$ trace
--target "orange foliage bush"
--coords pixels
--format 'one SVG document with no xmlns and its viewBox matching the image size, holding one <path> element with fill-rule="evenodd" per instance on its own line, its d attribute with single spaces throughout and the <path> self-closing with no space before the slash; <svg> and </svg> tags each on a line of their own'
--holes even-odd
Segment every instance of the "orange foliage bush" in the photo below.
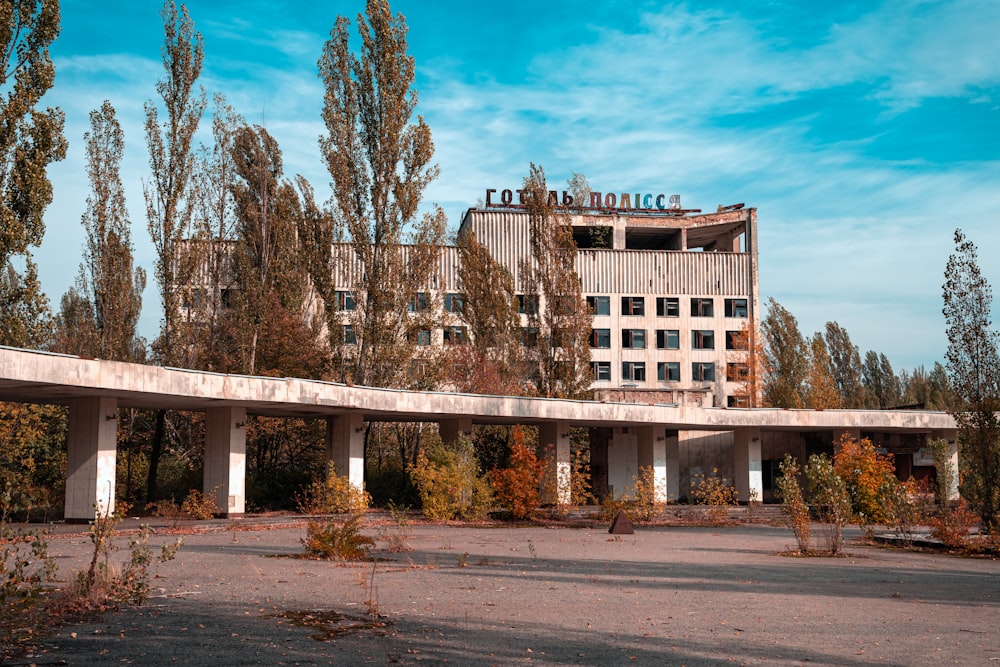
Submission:
<svg viewBox="0 0 1000 667">
<path fill-rule="evenodd" d="M 900 483 L 896 478 L 892 454 L 880 454 L 869 439 L 856 440 L 845 433 L 841 436 L 834 458 L 834 470 L 844 481 L 852 501 L 852 510 L 861 526 L 888 523 L 892 518 L 887 513 L 888 505 L 886 500 Z"/>
<path fill-rule="evenodd" d="M 497 498 L 511 509 L 514 517 L 520 519 L 529 517 L 534 509 L 540 505 L 540 495 L 539 486 L 545 472 L 545 462 L 539 459 L 533 450 L 525 444 L 523 430 L 518 426 L 513 429 L 513 443 L 511 447 L 510 464 L 508 468 L 491 470 L 489 473 Z"/>
</svg>

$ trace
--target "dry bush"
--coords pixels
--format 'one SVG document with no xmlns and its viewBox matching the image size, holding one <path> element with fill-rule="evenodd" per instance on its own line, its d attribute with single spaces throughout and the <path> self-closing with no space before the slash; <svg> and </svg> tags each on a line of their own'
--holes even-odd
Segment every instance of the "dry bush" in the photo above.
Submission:
<svg viewBox="0 0 1000 667">
<path fill-rule="evenodd" d="M 525 444 L 523 430 L 518 426 L 513 432 L 513 442 L 511 447 L 510 464 L 508 468 L 491 470 L 489 474 L 497 499 L 512 511 L 514 518 L 523 519 L 530 517 L 532 513 L 541 503 L 540 484 L 545 474 L 545 461 L 539 459 L 533 450 Z"/>
<path fill-rule="evenodd" d="M 326 521 L 310 521 L 307 526 L 307 536 L 301 540 L 307 555 L 325 559 L 346 560 L 362 560 L 368 557 L 370 551 L 375 545 L 374 539 L 361 533 L 361 515 L 353 515 L 342 521 L 338 521 L 332 518 Z"/>
<path fill-rule="evenodd" d="M 710 476 L 700 474 L 693 476 L 691 483 L 692 488 L 691 495 L 694 499 L 696 504 L 708 506 L 708 518 L 715 523 L 724 523 L 728 518 L 728 507 L 738 505 L 738 495 L 735 487 L 730 484 L 728 479 L 718 477 L 718 469 L 714 467 Z"/>
<path fill-rule="evenodd" d="M 780 465 L 781 476 L 777 480 L 778 490 L 782 500 L 782 508 L 789 517 L 789 524 L 794 533 L 800 553 L 808 553 L 810 548 L 811 530 L 811 523 L 810 510 L 804 499 L 799 481 L 802 472 L 800 466 L 794 458 L 787 454 Z"/>
<path fill-rule="evenodd" d="M 649 522 L 663 514 L 666 508 L 667 502 L 665 496 L 656 490 L 655 477 L 655 469 L 651 466 L 642 466 L 639 470 L 639 475 L 633 477 L 633 496 L 632 513 L 627 512 L 628 518 L 643 522 Z"/>
<path fill-rule="evenodd" d="M 371 502 L 371 496 L 363 489 L 359 489 L 351 483 L 349 477 L 338 474 L 336 466 L 331 463 L 326 478 L 314 480 L 301 494 L 296 496 L 296 501 L 300 512 L 304 514 L 355 514 L 360 515 L 366 512 Z"/>
<path fill-rule="evenodd" d="M 206 520 L 213 519 L 217 513 L 216 497 L 214 492 L 207 493 L 197 490 L 191 490 L 185 498 L 180 507 L 180 511 L 184 516 L 198 520 Z"/>
<path fill-rule="evenodd" d="M 480 474 L 471 441 L 462 434 L 452 447 L 436 443 L 419 452 L 415 463 L 409 467 L 409 473 L 419 492 L 423 514 L 432 520 L 450 520 L 457 517 L 474 520 L 485 518 L 493 504 L 493 493 L 487 478 Z"/>
</svg>

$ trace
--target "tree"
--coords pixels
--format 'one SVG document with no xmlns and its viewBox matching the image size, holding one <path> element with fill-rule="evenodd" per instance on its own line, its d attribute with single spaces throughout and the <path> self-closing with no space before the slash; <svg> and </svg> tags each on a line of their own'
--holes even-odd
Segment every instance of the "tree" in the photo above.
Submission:
<svg viewBox="0 0 1000 667">
<path fill-rule="evenodd" d="M 865 390 L 862 380 L 862 364 L 858 347 L 853 344 L 847 331 L 835 321 L 825 323 L 825 337 L 826 349 L 829 354 L 834 382 L 840 397 L 842 407 L 858 409 L 865 407 Z"/>
<path fill-rule="evenodd" d="M 733 336 L 732 345 L 734 350 L 746 350 L 744 360 L 736 363 L 745 363 L 745 371 L 741 371 L 736 377 L 737 385 L 732 394 L 737 400 L 740 407 L 746 407 L 750 408 L 761 407 L 767 362 L 763 347 L 760 343 L 761 339 L 760 333 L 753 328 L 748 319 Z"/>
<path fill-rule="evenodd" d="M 58 108 L 37 109 L 38 103 L 54 82 L 55 70 L 48 47 L 61 31 L 58 0 L 12 0 L 0 13 L 0 159 L 0 344 L 24 347 L 40 346 L 48 337 L 49 325 L 48 302 L 40 287 L 30 249 L 40 245 L 44 234 L 43 213 L 52 200 L 52 187 L 46 175 L 47 165 L 64 158 L 67 144 L 63 136 L 64 113 Z"/>
<path fill-rule="evenodd" d="M 151 100 L 145 104 L 145 132 L 150 155 L 151 179 L 144 187 L 149 232 L 156 252 L 155 275 L 159 286 L 164 319 L 160 337 L 156 344 L 161 363 L 168 365 L 190 364 L 184 353 L 186 347 L 180 325 L 182 297 L 193 270 L 191 258 L 182 253 L 182 241 L 190 232 L 193 204 L 190 194 L 191 177 L 194 170 L 192 143 L 206 105 L 205 90 L 195 93 L 194 88 L 202 67 L 203 43 L 200 33 L 196 32 L 186 7 L 182 5 L 179 12 L 173 0 L 167 0 L 161 11 L 166 39 L 161 50 L 166 76 L 158 82 L 156 88 L 165 106 L 166 118 L 161 125 L 158 108 Z"/>
<path fill-rule="evenodd" d="M 414 59 L 407 54 L 406 25 L 402 14 L 393 16 L 386 0 L 368 0 L 365 14 L 356 18 L 362 41 L 360 58 L 349 49 L 349 20 L 339 15 L 319 61 L 319 71 L 326 90 L 323 117 L 328 133 L 320 139 L 321 150 L 332 179 L 335 203 L 334 220 L 339 238 L 345 238 L 350 246 L 343 259 L 356 291 L 352 323 L 356 346 L 352 379 L 358 384 L 401 387 L 407 383 L 406 373 L 415 350 L 414 326 L 406 311 L 420 290 L 431 288 L 446 224 L 442 210 L 425 215 L 408 238 L 406 228 L 414 223 L 425 186 L 439 174 L 436 166 L 429 166 L 433 150 L 430 130 L 421 117 L 410 123 L 417 103 L 414 81 Z M 414 246 L 403 250 L 405 241 L 411 240 Z"/>
<path fill-rule="evenodd" d="M 962 476 L 961 493 L 979 515 L 986 530 L 995 535 L 1000 526 L 1000 375 L 1000 356 L 998 352 L 998 332 L 991 328 L 992 290 L 979 269 L 977 247 L 959 230 L 955 230 L 955 251 L 948 259 L 943 288 L 943 311 L 949 343 L 946 356 L 948 373 L 952 386 L 960 401 L 960 407 L 952 412 L 958 425 Z"/>
<path fill-rule="evenodd" d="M 791 408 L 802 408 L 804 404 L 804 387 L 809 368 L 809 351 L 795 318 L 791 313 L 772 298 L 768 298 L 767 316 L 761 321 L 761 330 L 764 341 L 767 378 L 764 385 L 764 399 L 766 404 L 772 407 Z"/>
<path fill-rule="evenodd" d="M 476 239 L 473 231 L 467 230 L 458 237 L 459 267 L 458 276 L 462 297 L 461 307 L 458 316 L 468 327 L 470 342 L 456 347 L 452 356 L 453 381 L 458 391 L 480 393 L 519 394 L 522 369 L 520 338 L 521 328 L 513 277 L 508 270 L 493 258 L 488 249 Z"/>
<path fill-rule="evenodd" d="M 146 283 L 145 270 L 133 267 L 133 250 L 130 237 L 130 224 L 119 169 L 124 147 L 123 133 L 110 102 L 105 101 L 100 109 L 90 113 L 91 130 L 85 135 L 88 175 L 92 189 L 82 221 L 86 234 L 84 259 L 77 285 L 78 294 L 91 302 L 98 347 L 91 353 L 99 358 L 123 361 L 141 361 L 145 356 L 145 342 L 136 338 L 136 328 L 141 309 L 142 293 Z"/>
<path fill-rule="evenodd" d="M 530 259 L 521 261 L 520 271 L 527 299 L 534 299 L 534 305 L 526 310 L 528 324 L 537 338 L 526 351 L 536 393 L 541 396 L 571 398 L 582 397 L 593 381 L 590 365 L 589 337 L 592 325 L 592 315 L 582 295 L 579 277 L 576 271 L 577 247 L 573 238 L 571 225 L 561 217 L 554 216 L 543 169 L 532 163 L 529 176 L 524 179 L 524 199 L 529 217 Z"/>
<path fill-rule="evenodd" d="M 894 372 L 891 364 L 884 353 L 880 354 L 873 351 L 867 351 L 862 371 L 863 382 L 872 407 L 878 409 L 888 409 L 899 405 L 902 398 L 902 390 L 900 381 Z"/>
<path fill-rule="evenodd" d="M 805 407 L 812 409 L 833 409 L 841 407 L 841 398 L 836 386 L 831 360 L 822 334 L 816 332 L 810 340 L 810 363 L 809 370 L 806 380 Z"/>
</svg>

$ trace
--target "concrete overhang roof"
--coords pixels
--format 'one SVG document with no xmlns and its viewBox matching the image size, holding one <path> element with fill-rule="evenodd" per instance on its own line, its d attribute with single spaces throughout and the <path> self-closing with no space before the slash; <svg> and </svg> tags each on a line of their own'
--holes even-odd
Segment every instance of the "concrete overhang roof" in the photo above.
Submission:
<svg viewBox="0 0 1000 667">
<path fill-rule="evenodd" d="M 19 349 L 0 347 L 0 401 L 68 405 L 73 398 L 108 397 L 117 399 L 119 407 L 202 411 L 213 407 L 240 406 L 253 415 L 316 418 L 359 412 L 369 421 L 435 421 L 458 418 L 484 424 L 534 424 L 561 421 L 575 425 L 612 427 L 655 426 L 685 430 L 730 430 L 743 427 L 756 427 L 766 430 L 817 431 L 856 429 L 884 432 L 926 432 L 956 429 L 952 416 L 942 412 L 906 410 L 892 411 L 748 409 L 729 409 L 653 404 L 564 400 L 379 389 L 312 380 L 233 375 L 91 359 Z"/>
</svg>

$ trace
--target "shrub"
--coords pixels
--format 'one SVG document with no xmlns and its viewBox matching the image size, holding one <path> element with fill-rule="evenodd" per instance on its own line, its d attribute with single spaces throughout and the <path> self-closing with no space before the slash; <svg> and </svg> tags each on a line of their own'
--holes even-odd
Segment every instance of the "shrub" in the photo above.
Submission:
<svg viewBox="0 0 1000 667">
<path fill-rule="evenodd" d="M 47 555 L 47 532 L 29 530 L 25 523 L 15 523 L 12 518 L 16 515 L 29 516 L 31 509 L 30 499 L 17 493 L 8 482 L 0 493 L 0 623 L 6 630 L 7 622 L 16 619 L 24 605 L 37 597 L 43 583 L 53 580 L 57 569 L 56 562 Z"/>
<path fill-rule="evenodd" d="M 540 505 L 541 499 L 539 486 L 545 474 L 545 462 L 539 459 L 533 450 L 525 444 L 523 431 L 519 427 L 514 429 L 510 457 L 510 464 L 508 468 L 491 470 L 489 474 L 498 500 L 512 511 L 515 519 L 526 519 Z"/>
<path fill-rule="evenodd" d="M 939 540 L 947 547 L 953 549 L 965 549 L 968 545 L 968 538 L 972 528 L 978 524 L 979 518 L 974 512 L 970 510 L 965 500 L 961 499 L 955 508 L 942 510 L 940 514 L 930 520 L 931 530 L 931 536 Z"/>
<path fill-rule="evenodd" d="M 363 489 L 359 489 L 351 483 L 348 476 L 339 475 L 335 465 L 331 463 L 326 478 L 314 480 L 296 499 L 300 512 L 307 514 L 364 514 L 368 509 L 371 499 L 370 495 Z"/>
<path fill-rule="evenodd" d="M 643 522 L 648 522 L 661 515 L 666 508 L 666 498 L 664 494 L 657 492 L 655 480 L 655 469 L 651 466 L 641 466 L 638 476 L 634 476 L 632 493 L 634 501 L 634 509 L 631 518 Z"/>
<path fill-rule="evenodd" d="M 936 482 L 934 487 L 935 501 L 941 507 L 947 506 L 951 496 L 955 472 L 951 456 L 951 448 L 949 442 L 943 438 L 929 441 L 928 445 L 934 455 Z"/>
<path fill-rule="evenodd" d="M 180 510 L 182 514 L 188 517 L 199 520 L 208 520 L 214 518 L 217 511 L 216 497 L 214 492 L 207 494 L 195 489 L 190 491 L 181 505 Z"/>
<path fill-rule="evenodd" d="M 571 504 L 576 505 L 589 505 L 594 499 L 591 489 L 591 475 L 588 457 L 586 453 L 582 450 L 578 450 L 573 454 L 572 461 L 572 469 L 570 482 Z"/>
<path fill-rule="evenodd" d="M 738 504 L 738 496 L 735 487 L 731 485 L 727 479 L 718 477 L 718 469 L 713 469 L 711 477 L 700 474 L 693 476 L 691 483 L 692 489 L 691 494 L 696 504 L 709 506 L 709 518 L 716 523 L 724 522 L 728 517 L 728 507 Z"/>
<path fill-rule="evenodd" d="M 483 519 L 492 507 L 493 494 L 487 478 L 479 474 L 472 443 L 462 434 L 451 448 L 437 442 L 417 454 L 417 462 L 409 467 L 409 472 L 419 492 L 424 515 L 433 520 L 448 520 L 458 517 L 466 519 Z"/>
<path fill-rule="evenodd" d="M 843 528 L 851 519 L 851 500 L 845 481 L 837 473 L 831 460 L 825 455 L 812 454 L 805 469 L 811 495 L 820 520 L 825 527 L 828 551 L 834 555 L 840 552 L 843 542 Z"/>
<path fill-rule="evenodd" d="M 794 533 L 800 553 L 808 553 L 810 548 L 811 530 L 810 510 L 804 499 L 799 479 L 802 472 L 798 462 L 790 455 L 786 454 L 780 466 L 781 475 L 777 480 L 778 491 L 782 501 L 783 510 L 789 517 L 789 524 Z"/>
<path fill-rule="evenodd" d="M 370 551 L 375 545 L 374 539 L 361 533 L 361 515 L 353 515 L 342 521 L 338 521 L 332 518 L 326 521 L 310 521 L 307 526 L 306 538 L 301 540 L 308 555 L 325 559 L 348 560 L 361 560 L 367 558 Z"/>
<path fill-rule="evenodd" d="M 861 527 L 870 534 L 872 524 L 888 525 L 892 523 L 892 518 L 889 513 L 891 503 L 899 499 L 898 481 L 895 476 L 893 458 L 891 454 L 882 454 L 877 451 L 872 441 L 867 438 L 857 441 L 845 433 L 841 436 L 833 461 L 835 472 L 843 481 L 851 500 L 851 511 Z"/>
</svg>

